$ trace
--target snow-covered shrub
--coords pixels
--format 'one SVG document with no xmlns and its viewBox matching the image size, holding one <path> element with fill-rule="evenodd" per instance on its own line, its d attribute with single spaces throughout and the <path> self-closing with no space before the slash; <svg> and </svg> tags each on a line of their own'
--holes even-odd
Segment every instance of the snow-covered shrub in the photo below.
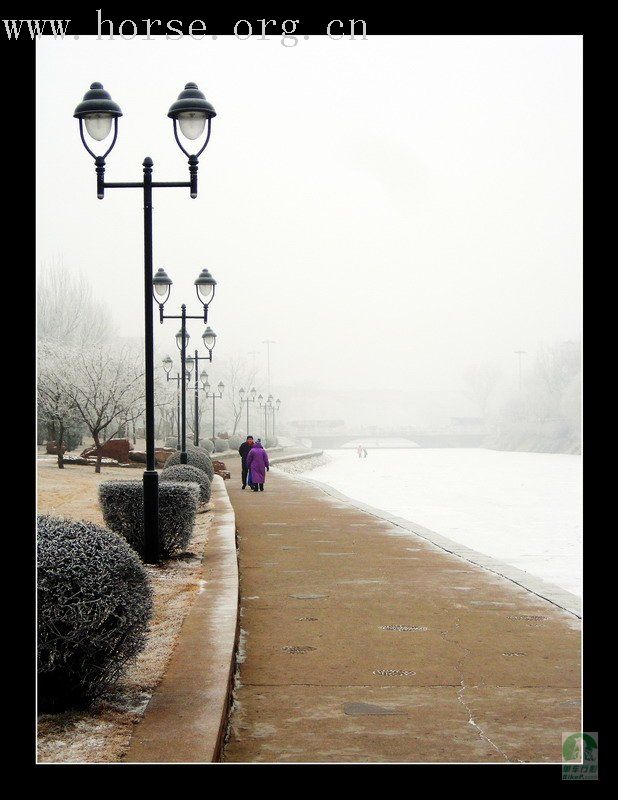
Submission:
<svg viewBox="0 0 618 800">
<path fill-rule="evenodd" d="M 199 444 L 200 448 L 206 450 L 210 455 L 214 450 L 214 445 L 210 439 L 200 439 Z"/>
<path fill-rule="evenodd" d="M 168 447 L 176 448 L 178 443 L 178 437 L 176 436 L 168 436 L 165 440 L 165 446 Z"/>
<path fill-rule="evenodd" d="M 159 551 L 162 558 L 168 558 L 178 552 L 185 550 L 190 540 L 199 501 L 199 485 L 183 482 L 159 481 Z M 140 556 L 144 557 L 143 500 L 143 484 L 141 480 L 114 480 L 102 482 L 99 486 L 99 500 L 106 525 L 112 530 L 124 537 Z"/>
<path fill-rule="evenodd" d="M 268 448 L 273 448 L 278 446 L 278 441 L 277 437 L 274 437 L 270 436 L 266 438 L 265 446 Z"/>
<path fill-rule="evenodd" d="M 239 436 L 232 436 L 228 441 L 228 445 L 230 449 L 234 450 L 238 450 L 241 445 L 245 439 Z"/>
<path fill-rule="evenodd" d="M 225 451 L 229 448 L 229 440 L 227 439 L 216 438 L 214 444 L 214 452 L 217 453 Z"/>
<path fill-rule="evenodd" d="M 211 481 L 206 473 L 202 470 L 188 464 L 178 464 L 163 470 L 160 477 L 160 481 L 185 482 L 190 482 L 197 483 L 200 488 L 200 502 L 205 503 L 209 502 L 211 494 Z"/>
<path fill-rule="evenodd" d="M 113 685 L 121 675 L 127 663 L 143 649 L 152 608 L 152 594 L 147 574 L 136 554 L 120 536 L 96 524 L 39 515 L 37 549 L 38 573 L 38 694 L 40 710 L 59 710 L 71 705 L 87 703 Z"/>
<path fill-rule="evenodd" d="M 186 451 L 187 455 L 187 464 L 206 472 L 210 480 L 213 478 L 214 472 L 212 461 L 208 453 L 203 450 L 194 447 Z M 176 451 L 169 456 L 165 463 L 164 471 L 174 466 L 181 464 L 181 455 L 180 451 Z"/>
</svg>

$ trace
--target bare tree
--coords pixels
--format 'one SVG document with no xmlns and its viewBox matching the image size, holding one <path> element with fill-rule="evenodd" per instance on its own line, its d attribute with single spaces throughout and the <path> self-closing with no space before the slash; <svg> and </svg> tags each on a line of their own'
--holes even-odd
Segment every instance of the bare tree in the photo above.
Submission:
<svg viewBox="0 0 618 800">
<path fill-rule="evenodd" d="M 73 383 L 71 372 L 73 361 L 73 353 L 67 348 L 52 348 L 47 345 L 42 345 L 39 350 L 39 366 L 37 378 L 37 396 L 39 417 L 50 425 L 54 432 L 54 439 L 57 449 L 57 461 L 59 470 L 64 468 L 63 449 L 65 437 L 65 432 L 70 424 L 76 422 L 79 417 L 71 387 Z"/>
<path fill-rule="evenodd" d="M 228 358 L 223 367 L 225 390 L 224 398 L 220 401 L 232 422 L 232 436 L 236 433 L 237 429 L 241 423 L 241 419 L 246 407 L 241 401 L 239 391 L 241 387 L 248 393 L 256 381 L 258 373 L 257 368 L 250 366 L 243 357 L 236 355 Z"/>
<path fill-rule="evenodd" d="M 177 409 L 177 386 L 176 381 L 167 381 L 162 379 L 160 375 L 156 375 L 155 380 L 155 410 L 158 416 L 157 434 L 157 438 L 162 438 L 175 433 L 175 424 Z"/>
<path fill-rule="evenodd" d="M 107 345 L 103 345 L 78 352 L 74 360 L 75 370 L 71 390 L 75 406 L 93 438 L 97 456 L 95 472 L 101 472 L 102 445 L 101 440 L 101 433 L 109 428 L 116 434 L 129 415 L 134 418 L 137 407 L 144 399 L 143 378 L 143 363 L 132 348 Z"/>
<path fill-rule="evenodd" d="M 81 342 L 88 341 L 96 345 L 108 339 L 112 330 L 111 317 L 107 307 L 93 298 L 91 286 L 81 273 L 76 274 L 67 269 L 60 258 L 49 263 L 41 263 L 37 283 L 37 338 L 41 341 L 59 344 L 63 346 L 79 346 Z"/>
</svg>

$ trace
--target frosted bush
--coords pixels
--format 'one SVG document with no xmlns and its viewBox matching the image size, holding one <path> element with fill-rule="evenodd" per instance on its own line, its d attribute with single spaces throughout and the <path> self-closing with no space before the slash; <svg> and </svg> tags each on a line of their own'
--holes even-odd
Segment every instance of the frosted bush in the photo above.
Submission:
<svg viewBox="0 0 618 800">
<path fill-rule="evenodd" d="M 159 481 L 159 551 L 162 558 L 168 558 L 176 553 L 186 550 L 190 540 L 199 501 L 200 490 L 198 484 L 183 482 Z M 101 483 L 99 487 L 99 500 L 106 525 L 112 530 L 121 535 L 140 556 L 144 558 L 143 497 L 143 484 L 141 480 L 115 480 Z"/>
<path fill-rule="evenodd" d="M 199 444 L 200 448 L 206 450 L 210 455 L 214 450 L 214 445 L 210 439 L 200 439 Z"/>
<path fill-rule="evenodd" d="M 38 521 L 37 558 L 38 576 L 38 688 L 39 710 L 60 710 L 68 706 L 86 704 L 116 683 L 128 662 L 144 648 L 152 606 L 152 593 L 146 572 L 137 555 L 120 536 L 94 523 L 80 522 L 49 516 L 39 516 Z"/>
<path fill-rule="evenodd" d="M 160 481 L 185 482 L 198 483 L 200 491 L 200 503 L 208 503 L 211 495 L 211 482 L 207 474 L 202 470 L 188 464 L 186 465 L 178 464 L 163 470 L 160 477 Z"/>
<path fill-rule="evenodd" d="M 214 469 L 210 455 L 200 448 L 193 447 L 187 450 L 187 464 L 197 468 L 206 472 L 211 481 L 214 474 Z M 176 451 L 169 456 L 165 463 L 164 471 L 174 466 L 181 464 L 181 455 L 180 451 Z"/>
</svg>

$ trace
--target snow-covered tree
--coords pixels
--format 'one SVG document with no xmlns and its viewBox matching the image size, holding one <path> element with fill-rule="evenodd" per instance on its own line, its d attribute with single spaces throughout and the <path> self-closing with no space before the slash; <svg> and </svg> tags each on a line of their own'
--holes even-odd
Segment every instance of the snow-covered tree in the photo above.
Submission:
<svg viewBox="0 0 618 800">
<path fill-rule="evenodd" d="M 37 340 L 64 346 L 80 346 L 82 342 L 87 341 L 96 345 L 110 338 L 113 328 L 109 311 L 106 305 L 93 297 L 91 286 L 81 273 L 74 273 L 67 269 L 61 259 L 41 264 L 37 278 Z"/>
<path fill-rule="evenodd" d="M 60 469 L 64 468 L 63 455 L 63 448 L 65 441 L 65 433 L 70 425 L 74 424 L 79 418 L 72 389 L 74 381 L 73 369 L 74 359 L 74 353 L 70 348 L 58 346 L 52 347 L 47 344 L 39 346 L 37 384 L 37 402 L 39 418 L 48 424 L 53 431 L 53 437 L 57 447 L 57 462 Z"/>
<path fill-rule="evenodd" d="M 102 446 L 101 437 L 105 430 L 111 439 L 126 422 L 127 417 L 133 418 L 144 397 L 143 362 L 133 348 L 109 344 L 99 346 L 81 350 L 75 355 L 71 393 L 76 408 L 81 418 L 87 427 L 93 439 L 97 456 L 95 472 L 99 473 L 101 469 Z"/>
</svg>

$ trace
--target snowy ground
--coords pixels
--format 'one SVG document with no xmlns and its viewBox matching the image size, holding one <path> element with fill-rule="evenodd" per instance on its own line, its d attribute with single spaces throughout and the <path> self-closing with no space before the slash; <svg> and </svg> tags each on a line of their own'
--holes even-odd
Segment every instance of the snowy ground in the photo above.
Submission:
<svg viewBox="0 0 618 800">
<path fill-rule="evenodd" d="M 503 452 L 480 449 L 416 449 L 412 450 L 369 450 L 367 459 L 359 459 L 355 451 L 329 450 L 330 462 L 311 471 L 306 477 L 323 482 L 350 497 L 422 525 L 475 550 L 499 559 L 582 597 L 582 505 L 581 456 L 552 454 Z"/>
</svg>

